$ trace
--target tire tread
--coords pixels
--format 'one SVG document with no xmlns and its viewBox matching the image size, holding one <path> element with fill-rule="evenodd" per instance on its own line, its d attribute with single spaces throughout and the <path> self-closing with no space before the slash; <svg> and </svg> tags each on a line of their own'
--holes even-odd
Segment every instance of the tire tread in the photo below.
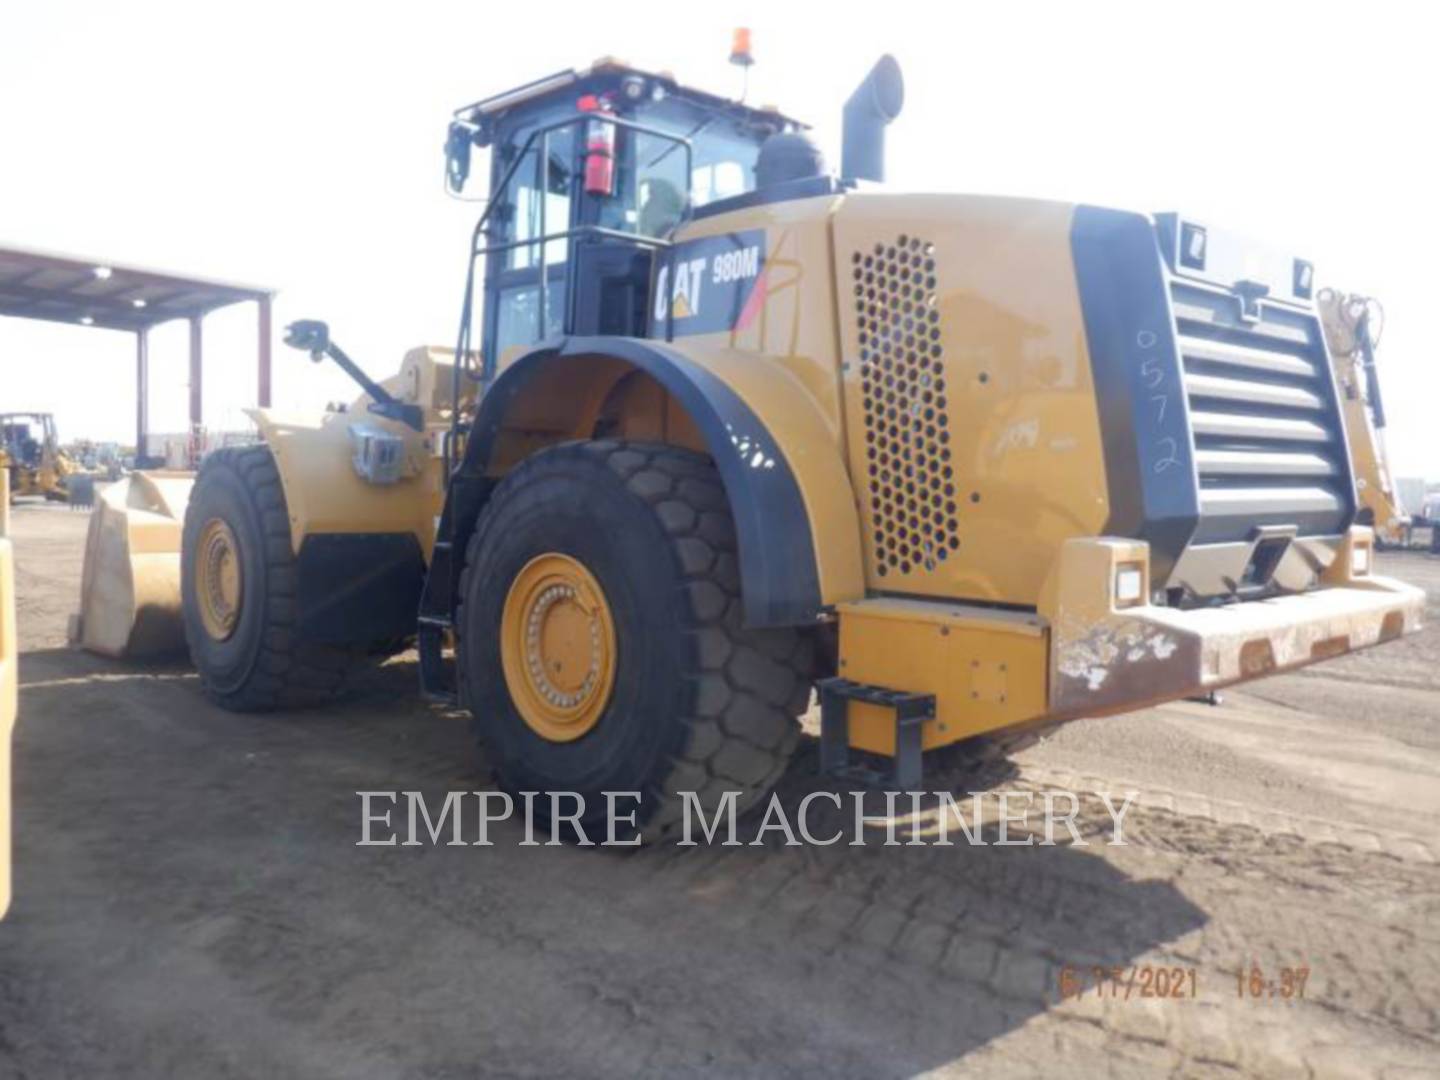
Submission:
<svg viewBox="0 0 1440 1080">
<path fill-rule="evenodd" d="M 265 445 L 220 448 L 204 457 L 196 482 L 197 489 L 217 470 L 228 469 L 239 478 L 262 534 L 263 549 L 259 554 L 265 565 L 264 623 L 259 633 L 259 648 L 247 678 L 239 688 L 227 691 L 212 685 L 198 659 L 197 636 L 205 633 L 187 617 L 185 630 L 191 653 L 200 671 L 203 692 L 215 703 L 231 711 L 260 712 L 317 706 L 340 696 L 348 686 L 351 675 L 366 662 L 366 650 L 352 646 L 336 646 L 301 640 L 298 634 L 298 569 L 291 545 L 288 509 L 272 451 Z M 193 532 L 189 518 L 196 504 L 193 498 L 187 512 L 186 536 Z"/>
<path fill-rule="evenodd" d="M 482 547 L 510 490 L 525 484 L 531 470 L 578 457 L 598 461 L 623 481 L 628 492 L 643 501 L 669 541 L 678 575 L 676 602 L 685 613 L 692 655 L 690 712 L 682 718 L 683 736 L 667 755 L 663 772 L 650 787 L 657 809 L 642 826 L 642 835 L 652 841 L 676 829 L 684 819 L 678 791 L 697 791 L 706 814 L 713 814 L 726 792 L 735 789 L 737 812 L 744 813 L 767 795 L 788 765 L 800 739 L 799 717 L 808 705 L 814 674 L 813 636 L 802 628 L 752 630 L 744 627 L 735 531 L 725 490 L 710 457 L 671 445 L 611 440 L 566 443 L 540 451 L 511 471 L 488 500 L 469 542 L 459 590 L 462 611 L 457 612 L 456 629 L 465 626 L 463 608 Z"/>
</svg>

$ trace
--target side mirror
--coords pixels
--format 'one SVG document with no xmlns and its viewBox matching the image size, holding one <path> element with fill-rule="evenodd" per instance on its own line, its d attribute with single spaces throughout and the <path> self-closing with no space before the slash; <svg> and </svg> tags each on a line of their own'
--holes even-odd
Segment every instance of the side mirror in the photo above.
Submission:
<svg viewBox="0 0 1440 1080">
<path fill-rule="evenodd" d="M 299 320 L 287 325 L 284 342 L 287 346 L 309 352 L 312 360 L 318 362 L 325 353 L 329 346 L 328 326 L 325 322 L 317 320 Z"/>
<path fill-rule="evenodd" d="M 445 144 L 446 166 L 446 180 L 449 190 L 455 193 L 461 192 L 464 188 L 470 172 L 471 150 L 474 132 L 472 128 L 459 122 L 452 122 L 449 127 Z"/>
</svg>

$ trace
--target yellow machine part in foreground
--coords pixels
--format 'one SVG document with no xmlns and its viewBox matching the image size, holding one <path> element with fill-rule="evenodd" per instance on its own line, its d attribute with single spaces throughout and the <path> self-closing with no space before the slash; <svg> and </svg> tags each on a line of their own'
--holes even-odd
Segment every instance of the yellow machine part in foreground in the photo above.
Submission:
<svg viewBox="0 0 1440 1080">
<path fill-rule="evenodd" d="M 0 918 L 4 917 L 11 900 L 11 742 L 18 705 L 15 583 L 12 546 L 8 536 L 9 476 L 0 471 Z"/>
<path fill-rule="evenodd" d="M 194 474 L 185 472 L 141 472 L 107 487 L 98 497 L 89 523 L 83 567 L 79 621 L 73 636 L 87 650 L 113 657 L 144 657 L 175 651 L 184 648 L 180 585 L 181 532 Z"/>
</svg>

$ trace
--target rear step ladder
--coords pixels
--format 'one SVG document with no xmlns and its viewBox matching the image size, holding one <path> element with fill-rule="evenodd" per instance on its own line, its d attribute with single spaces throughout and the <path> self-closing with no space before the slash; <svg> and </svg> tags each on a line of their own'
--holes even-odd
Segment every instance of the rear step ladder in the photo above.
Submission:
<svg viewBox="0 0 1440 1080">
<path fill-rule="evenodd" d="M 924 722 L 936 718 L 935 695 L 909 693 L 853 682 L 842 677 L 831 677 L 818 682 L 821 711 L 820 764 L 821 773 L 892 790 L 918 790 L 922 777 L 922 729 Z M 892 769 L 888 773 L 851 763 L 848 706 L 852 700 L 893 710 L 895 725 L 895 750 Z"/>
</svg>

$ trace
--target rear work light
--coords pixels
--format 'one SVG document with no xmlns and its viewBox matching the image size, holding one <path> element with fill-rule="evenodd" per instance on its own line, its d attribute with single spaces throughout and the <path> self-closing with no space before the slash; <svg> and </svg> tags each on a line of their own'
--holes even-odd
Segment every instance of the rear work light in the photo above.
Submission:
<svg viewBox="0 0 1440 1080">
<path fill-rule="evenodd" d="M 1372 547 L 1368 544 L 1355 544 L 1351 550 L 1351 576 L 1356 577 L 1362 577 L 1370 574 L 1372 567 Z"/>
<path fill-rule="evenodd" d="M 1311 299 L 1313 295 L 1314 275 L 1313 265 L 1308 261 L 1295 258 L 1293 266 L 1293 291 L 1295 296 L 1300 299 Z"/>
<path fill-rule="evenodd" d="M 1179 260 L 1182 266 L 1196 270 L 1204 270 L 1206 263 L 1207 234 L 1204 227 L 1187 222 L 1182 224 L 1180 240 Z"/>
<path fill-rule="evenodd" d="M 1137 606 L 1143 602 L 1145 597 L 1144 581 L 1145 575 L 1143 566 L 1137 563 L 1122 563 L 1116 567 L 1114 583 L 1114 599 L 1116 608 Z"/>
</svg>

